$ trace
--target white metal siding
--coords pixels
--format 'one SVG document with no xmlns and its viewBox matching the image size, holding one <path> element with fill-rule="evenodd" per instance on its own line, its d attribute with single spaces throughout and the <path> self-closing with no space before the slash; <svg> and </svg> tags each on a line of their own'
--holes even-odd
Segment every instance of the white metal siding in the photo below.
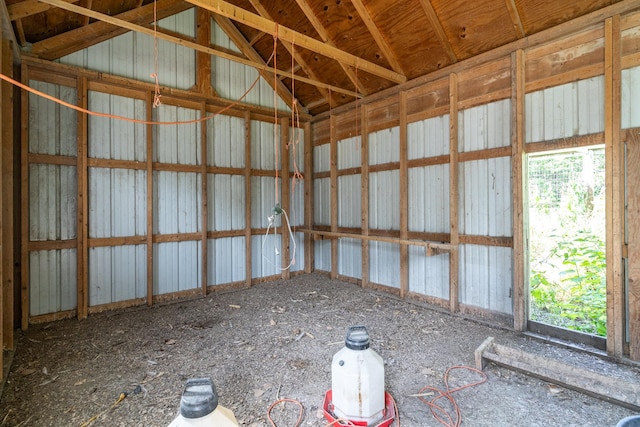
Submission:
<svg viewBox="0 0 640 427">
<path fill-rule="evenodd" d="M 218 231 L 241 230 L 245 228 L 245 213 L 246 209 L 245 192 L 245 177 L 241 175 L 237 175 L 207 174 L 208 210 L 208 223 L 207 230 L 212 231 Z"/>
<path fill-rule="evenodd" d="M 201 140 L 200 123 L 192 124 L 168 125 L 154 126 L 154 161 L 165 163 L 169 163 L 187 165 L 196 165 L 201 164 Z M 199 111 L 189 109 L 185 108 L 166 105 L 162 105 L 154 110 L 154 119 L 161 122 L 179 122 L 195 120 L 199 118 Z"/>
<path fill-rule="evenodd" d="M 75 249 L 35 251 L 29 253 L 29 314 L 33 316 L 75 309 L 77 302 L 77 258 Z"/>
<path fill-rule="evenodd" d="M 331 271 L 331 244 L 330 240 L 313 240 L 314 248 L 314 266 L 315 270 L 324 271 Z"/>
<path fill-rule="evenodd" d="M 339 192 L 338 199 L 338 227 L 351 227 L 360 228 L 362 215 L 361 204 L 361 175 L 352 175 L 340 176 L 338 179 L 338 188 Z"/>
<path fill-rule="evenodd" d="M 449 146 L 450 142 L 449 133 L 449 115 L 444 115 L 408 124 L 407 129 L 407 151 L 409 160 L 426 158 L 449 154 Z"/>
<path fill-rule="evenodd" d="M 369 165 L 375 165 L 395 162 L 399 162 L 399 127 L 395 127 L 386 129 L 372 133 L 368 135 L 369 153 Z"/>
<path fill-rule="evenodd" d="M 214 118 L 207 120 L 207 165 L 221 167 L 245 168 L 245 123 L 244 119 L 225 115 L 216 115 Z"/>
<path fill-rule="evenodd" d="M 102 238 L 146 235 L 146 171 L 123 169 L 89 168 L 89 237 L 94 238 Z"/>
<path fill-rule="evenodd" d="M 604 131 L 604 76 L 599 76 L 584 80 L 570 83 L 526 94 L 525 99 L 525 116 L 526 142 L 532 142 L 545 141 L 600 132 Z"/>
<path fill-rule="evenodd" d="M 399 245 L 383 242 L 371 241 L 369 246 L 370 260 L 369 271 L 370 281 L 374 283 L 388 286 L 394 288 L 400 288 L 400 254 Z"/>
<path fill-rule="evenodd" d="M 360 279 L 362 278 L 362 245 L 360 240 L 343 238 L 338 240 L 338 274 L 345 276 Z"/>
<path fill-rule="evenodd" d="M 281 239 L 279 235 L 274 236 L 273 231 L 268 235 L 264 235 L 252 236 L 251 242 L 252 250 L 252 278 L 259 278 L 273 276 L 281 273 L 282 263 L 282 254 Z"/>
<path fill-rule="evenodd" d="M 445 300 L 449 300 L 449 254 L 443 254 L 426 257 L 425 248 L 414 246 L 409 246 L 409 268 L 408 273 L 409 291 Z"/>
<path fill-rule="evenodd" d="M 510 100 L 507 99 L 467 109 L 459 112 L 459 151 L 464 152 L 495 148 L 500 147 L 505 147 L 511 145 L 510 126 L 511 121 L 510 108 Z"/>
<path fill-rule="evenodd" d="M 449 233 L 449 209 L 450 205 L 449 198 L 450 194 L 449 185 L 449 164 L 444 164 L 424 167 L 412 168 L 408 170 L 408 179 L 409 183 L 408 194 L 408 226 L 409 231 Z"/>
<path fill-rule="evenodd" d="M 326 226 L 331 225 L 331 185 L 330 178 L 314 179 L 314 205 L 313 220 L 315 225 L 324 225 Z"/>
<path fill-rule="evenodd" d="M 163 234 L 186 233 L 197 232 L 201 230 L 202 181 L 198 173 L 155 171 L 153 177 L 154 199 L 154 233 Z"/>
<path fill-rule="evenodd" d="M 89 248 L 89 307 L 98 305 L 146 297 L 147 262 L 146 245 L 129 245 L 127 246 Z"/>
<path fill-rule="evenodd" d="M 77 153 L 77 114 L 75 110 L 65 107 L 39 96 L 29 93 L 29 153 L 70 156 L 76 157 Z M 73 88 L 35 81 L 29 81 L 30 87 L 60 99 L 71 104 L 77 104 L 77 90 Z"/>
<path fill-rule="evenodd" d="M 265 228 L 269 226 L 269 217 L 273 216 L 276 203 L 275 192 L 277 187 L 280 192 L 280 180 L 276 183 L 273 177 L 251 176 L 251 212 L 252 228 Z M 274 215 L 274 224 L 279 227 L 282 223 L 280 215 Z"/>
<path fill-rule="evenodd" d="M 279 136 L 279 126 L 275 126 L 271 123 L 253 120 L 251 123 L 251 166 L 253 169 L 270 170 L 280 169 L 281 161 L 281 146 L 282 142 Z M 273 141 L 277 138 L 277 142 Z"/>
<path fill-rule="evenodd" d="M 245 264 L 246 260 L 245 241 L 245 237 L 227 237 L 229 238 L 208 239 L 208 263 L 207 265 L 208 285 L 212 285 L 227 284 L 246 280 L 246 268 Z"/>
<path fill-rule="evenodd" d="M 460 303 L 502 313 L 512 314 L 512 248 L 469 245 L 460 245 L 460 278 L 459 283 L 460 291 Z"/>
<path fill-rule="evenodd" d="M 126 121 L 89 115 L 88 120 L 88 155 L 92 158 L 138 161 L 146 161 L 146 126 Z M 90 110 L 144 121 L 146 117 L 146 109 L 144 101 L 99 92 L 89 91 L 88 105 Z"/>
<path fill-rule="evenodd" d="M 622 78 L 621 84 L 622 88 L 621 116 L 622 128 L 624 129 L 636 127 L 640 127 L 640 103 L 637 101 L 640 100 L 640 66 L 629 69 L 622 70 Z"/>
<path fill-rule="evenodd" d="M 369 175 L 369 225 L 372 229 L 395 230 L 399 229 L 400 202 L 399 197 L 399 170 L 392 170 L 373 173 Z"/>
<path fill-rule="evenodd" d="M 67 240 L 76 238 L 77 234 L 77 179 L 75 167 L 43 164 L 30 164 L 29 169 L 29 240 L 34 241 L 59 240 Z"/>
<path fill-rule="evenodd" d="M 461 185 L 459 196 L 459 214 L 460 232 L 464 234 L 498 236 L 512 236 L 511 187 L 511 157 L 502 157 L 459 163 L 459 181 Z"/>
<path fill-rule="evenodd" d="M 153 256 L 154 260 L 153 273 L 153 295 L 159 295 L 198 288 L 201 284 L 201 243 L 198 241 L 158 243 L 153 245 Z"/>
<path fill-rule="evenodd" d="M 361 167 L 361 152 L 360 137 L 358 136 L 338 141 L 337 150 L 337 169 L 343 169 Z"/>
<path fill-rule="evenodd" d="M 317 146 L 313 147 L 313 172 L 326 172 L 330 171 L 330 165 L 331 167 L 330 158 L 330 144 L 324 144 Z"/>
</svg>

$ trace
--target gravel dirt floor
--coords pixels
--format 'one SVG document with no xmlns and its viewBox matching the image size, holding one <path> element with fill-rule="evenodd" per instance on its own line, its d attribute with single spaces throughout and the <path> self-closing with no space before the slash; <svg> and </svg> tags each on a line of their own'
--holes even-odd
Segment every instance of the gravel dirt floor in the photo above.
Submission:
<svg viewBox="0 0 640 427">
<path fill-rule="evenodd" d="M 204 298 L 92 315 L 85 321 L 67 320 L 33 326 L 17 335 L 17 348 L 0 403 L 0 426 L 166 426 L 177 416 L 183 387 L 188 378 L 212 377 L 222 406 L 232 410 L 241 426 L 295 427 L 299 409 L 292 403 L 275 405 L 271 411 L 272 425 L 266 416 L 270 406 L 284 397 L 298 400 L 305 410 L 300 426 L 327 426 L 321 410 L 325 392 L 331 388 L 331 357 L 343 347 L 348 326 L 365 324 L 371 338 L 371 346 L 385 361 L 385 389 L 396 399 L 399 415 L 393 426 L 417 427 L 441 425 L 417 396 L 425 385 L 445 389 L 444 376 L 448 368 L 459 365 L 474 366 L 474 350 L 489 336 L 495 337 L 497 343 L 576 363 L 606 375 L 640 382 L 640 370 L 560 348 L 490 324 L 468 320 L 416 302 L 331 279 L 322 274 L 311 274 L 256 285 L 247 289 L 213 293 Z M 486 367 L 487 382 L 454 393 L 462 418 L 462 426 L 615 426 L 620 419 L 633 414 L 631 410 L 491 364 Z M 448 375 L 451 389 L 480 379 L 479 373 L 457 369 Z M 127 396 L 116 404 L 123 391 Z"/>
</svg>

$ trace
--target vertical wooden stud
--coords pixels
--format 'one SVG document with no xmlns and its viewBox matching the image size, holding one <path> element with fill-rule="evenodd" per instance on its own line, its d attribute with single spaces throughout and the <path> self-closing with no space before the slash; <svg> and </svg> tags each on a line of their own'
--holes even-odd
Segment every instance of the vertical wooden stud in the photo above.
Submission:
<svg viewBox="0 0 640 427">
<path fill-rule="evenodd" d="M 313 150 L 311 132 L 311 125 L 307 122 L 303 124 L 305 137 L 304 142 L 304 169 L 305 173 L 304 184 L 304 209 L 305 215 L 304 224 L 304 228 L 309 229 L 313 229 L 314 190 L 313 189 L 314 184 L 313 179 Z M 314 242 L 310 234 L 306 233 L 304 239 L 305 255 L 305 273 L 311 273 L 314 269 Z"/>
<path fill-rule="evenodd" d="M 8 270 L 5 270 L 4 261 L 1 269 L 0 267 L 0 380 L 4 380 L 3 365 L 3 351 L 5 347 L 5 341 L 8 337 L 5 331 L 7 320 L 9 305 L 13 307 L 12 303 L 7 303 L 7 285 L 4 280 Z M 12 129 L 11 120 L 13 115 L 12 100 L 8 98 L 7 93 L 9 90 L 9 86 L 3 82 L 0 85 L 0 111 L 5 112 L 0 119 L 0 142 L 3 147 L 11 142 L 13 148 L 13 142 L 9 139 L 8 128 Z M 4 218 L 5 202 L 4 197 L 0 202 L 1 203 L 0 216 L 0 257 L 4 260 L 5 253 L 4 240 L 4 235 L 6 224 L 6 219 Z M 9 42 L 0 37 L 0 70 L 5 74 L 7 58 L 6 51 L 9 47 Z M 4 167 L 3 172 L 0 176 L 0 186 L 4 191 L 6 184 L 4 180 Z M 0 153 L 1 164 L 5 162 L 4 155 L 5 157 L 4 149 Z"/>
<path fill-rule="evenodd" d="M 0 237 L 1 241 L 0 254 L 2 261 L 2 267 L 0 271 L 0 308 L 2 324 L 0 328 L 0 364 L 2 364 L 2 349 L 14 349 L 13 331 L 14 309 L 13 303 L 14 293 L 14 220 L 13 212 L 14 164 L 14 147 L 13 122 L 14 118 L 13 97 L 13 85 L 3 81 L 1 85 L 0 109 L 3 113 L 0 119 L 0 139 L 2 143 L 1 159 L 2 171 L 0 179 L 0 186 L 2 190 L 2 196 L 0 218 Z M 2 73 L 8 76 L 13 76 L 12 59 L 12 49 L 9 41 L 2 39 L 0 49 L 0 61 Z M 2 367 L 0 367 L 0 380 L 2 377 Z"/>
<path fill-rule="evenodd" d="M 513 290 L 512 295 L 513 307 L 514 329 L 518 331 L 526 331 L 528 318 L 528 287 L 525 281 L 526 261 L 526 251 L 524 234 L 525 230 L 524 226 L 526 216 L 523 187 L 524 183 L 523 176 L 524 145 L 525 131 L 524 121 L 525 93 L 524 63 L 525 57 L 523 50 L 517 50 L 511 54 L 511 137 L 512 151 L 511 164 L 512 172 L 512 206 L 513 240 Z"/>
<path fill-rule="evenodd" d="M 77 215 L 78 219 L 77 240 L 77 319 L 84 319 L 88 316 L 89 296 L 89 279 L 88 275 L 89 269 L 89 250 L 88 239 L 89 235 L 88 186 L 88 116 L 84 113 L 78 113 L 77 118 L 78 122 L 77 151 Z M 86 77 L 78 79 L 78 86 L 77 90 L 79 103 L 80 108 L 88 109 L 88 82 Z"/>
<path fill-rule="evenodd" d="M 628 305 L 629 309 L 627 314 L 629 318 L 629 357 L 634 360 L 640 360 L 640 170 L 637 166 L 640 161 L 640 135 L 636 132 L 628 132 L 627 145 L 627 182 L 628 222 Z"/>
<path fill-rule="evenodd" d="M 201 51 L 196 51 L 196 62 L 197 66 L 196 85 L 200 93 L 207 95 L 215 95 L 214 91 L 211 84 L 211 55 Z M 203 8 L 197 7 L 196 10 L 197 17 L 196 36 L 196 42 L 202 46 L 209 46 L 211 43 L 211 14 Z"/>
<path fill-rule="evenodd" d="M 361 209 L 362 213 L 361 218 L 361 232 L 363 236 L 369 236 L 369 159 L 368 136 L 368 108 L 365 104 L 361 110 L 361 117 L 357 118 L 361 120 L 360 149 L 361 147 Z M 368 287 L 370 279 L 370 255 L 369 248 L 370 244 L 368 239 L 363 239 L 361 244 L 362 250 L 362 287 Z"/>
<path fill-rule="evenodd" d="M 622 161 L 623 157 L 620 136 L 621 116 L 620 118 L 621 98 L 620 17 L 616 16 L 605 20 L 605 168 L 606 216 L 607 304 L 607 351 L 617 356 L 623 355 L 624 347 L 625 310 L 622 275 L 623 265 L 622 253 L 623 239 L 623 203 L 622 187 L 623 183 L 622 174 Z M 640 353 L 635 357 L 640 359 Z"/>
<path fill-rule="evenodd" d="M 202 190 L 201 237 L 202 241 L 201 246 L 202 255 L 201 260 L 201 280 L 202 294 L 207 295 L 208 277 L 208 214 L 207 165 L 207 121 L 200 121 L 201 151 L 201 174 Z M 206 103 L 202 102 L 200 111 L 201 117 L 207 116 Z"/>
<path fill-rule="evenodd" d="M 458 216 L 458 197 L 459 193 L 458 182 L 458 75 L 453 72 L 450 76 L 449 112 L 450 116 L 450 156 L 449 173 L 450 189 L 449 193 L 450 215 L 450 242 L 453 248 L 449 255 L 450 280 L 449 299 L 450 297 L 449 305 L 450 311 L 457 312 L 459 308 L 459 288 L 458 284 L 459 272 L 459 239 Z"/>
<path fill-rule="evenodd" d="M 291 211 L 290 195 L 290 169 L 288 144 L 289 136 L 289 127 L 290 125 L 288 117 L 282 117 L 280 123 L 281 175 L 281 190 L 282 194 L 281 201 L 281 206 L 288 215 Z M 281 244 L 282 248 L 281 253 L 282 279 L 290 279 L 290 269 L 285 267 L 290 264 L 291 258 L 290 249 L 291 239 L 286 226 L 286 221 L 283 215 L 281 221 Z"/>
<path fill-rule="evenodd" d="M 335 126 L 335 118 L 331 116 L 330 121 L 330 187 L 331 231 L 335 233 L 338 231 L 338 188 L 337 165 L 337 146 Z M 331 270 L 330 277 L 335 280 L 338 276 L 338 240 L 334 238 L 331 241 Z"/>
<path fill-rule="evenodd" d="M 251 139 L 251 116 L 249 111 L 246 111 L 244 116 L 245 134 L 245 143 L 244 150 L 245 166 L 244 170 L 245 186 L 245 275 L 245 284 L 251 287 L 252 279 L 252 240 L 251 191 Z"/>
<path fill-rule="evenodd" d="M 148 306 L 153 305 L 153 265 L 154 261 L 153 252 L 153 212 L 154 208 L 153 203 L 153 154 L 154 126 L 150 124 L 146 124 L 146 183 L 147 187 L 146 202 L 147 209 L 146 216 L 147 225 L 146 230 L 147 234 L 146 239 L 147 265 L 147 293 L 146 297 Z M 146 108 L 146 118 L 150 123 L 153 119 L 153 94 L 147 91 L 145 100 Z"/>
<path fill-rule="evenodd" d="M 30 298 L 29 291 L 29 250 L 29 184 L 28 175 L 29 165 L 28 161 L 29 141 L 29 96 L 26 91 L 22 91 L 21 114 L 21 210 L 22 214 L 21 231 L 21 326 L 22 330 L 27 330 L 29 322 L 29 302 Z M 27 67 L 23 64 L 21 74 L 23 83 L 28 83 L 28 72 Z"/>
<path fill-rule="evenodd" d="M 408 169 L 407 165 L 408 161 L 407 120 L 407 93 L 404 91 L 400 91 L 400 122 L 399 135 L 400 139 L 399 144 L 400 151 L 399 176 L 399 198 L 400 204 L 399 208 L 400 230 L 400 239 L 404 240 L 408 239 Z M 400 246 L 400 297 L 404 298 L 408 292 L 409 286 L 409 277 L 408 273 L 409 263 L 408 257 L 409 247 L 405 243 Z"/>
</svg>

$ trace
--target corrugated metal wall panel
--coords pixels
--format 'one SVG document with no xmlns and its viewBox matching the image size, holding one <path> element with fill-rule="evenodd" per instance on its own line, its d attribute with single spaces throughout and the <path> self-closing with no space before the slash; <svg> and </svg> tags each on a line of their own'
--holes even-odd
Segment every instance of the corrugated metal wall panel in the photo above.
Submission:
<svg viewBox="0 0 640 427">
<path fill-rule="evenodd" d="M 207 181 L 208 203 L 208 219 L 207 231 L 216 231 L 241 230 L 245 228 L 245 212 L 246 206 L 244 185 L 245 187 L 245 176 L 239 175 L 207 174 Z"/>
<path fill-rule="evenodd" d="M 459 212 L 460 232 L 464 234 L 500 236 L 511 236 L 512 232 L 511 227 L 512 216 L 511 211 L 511 161 L 510 156 L 500 158 L 480 160 L 459 163 L 459 181 L 461 185 L 459 196 Z"/>
<path fill-rule="evenodd" d="M 478 246 L 474 245 L 460 245 L 460 279 L 459 283 L 460 289 L 460 303 L 502 313 L 512 314 L 512 252 L 512 248 Z"/>
<path fill-rule="evenodd" d="M 330 164 L 331 166 L 330 157 L 330 144 L 324 144 L 317 146 L 313 147 L 313 172 L 326 172 L 330 171 Z"/>
<path fill-rule="evenodd" d="M 63 249 L 61 250 L 31 251 L 29 255 L 29 314 L 33 316 L 75 309 L 77 305 L 77 258 L 75 249 Z"/>
<path fill-rule="evenodd" d="M 622 88 L 622 108 L 621 106 L 622 115 L 621 120 L 623 129 L 626 129 L 634 127 L 640 127 L 640 104 L 638 101 L 640 98 L 640 66 L 633 68 L 622 70 L 621 86 Z"/>
<path fill-rule="evenodd" d="M 374 283 L 388 286 L 394 288 L 400 288 L 400 254 L 399 245 L 383 242 L 371 241 L 369 246 L 370 260 L 369 276 L 370 281 Z"/>
<path fill-rule="evenodd" d="M 399 146 L 399 127 L 395 127 L 386 129 L 369 134 L 368 138 L 369 154 L 369 164 L 372 165 L 383 164 L 395 162 L 399 162 L 399 157 L 400 153 Z"/>
<path fill-rule="evenodd" d="M 510 125 L 510 100 L 507 99 L 467 109 L 459 112 L 459 152 L 465 152 L 509 146 L 511 144 Z"/>
<path fill-rule="evenodd" d="M 292 227 L 299 227 L 305 225 L 305 210 L 304 201 L 305 191 L 304 186 L 305 184 L 303 179 L 291 184 L 291 205 L 290 210 L 288 213 L 290 223 Z"/>
<path fill-rule="evenodd" d="M 293 242 L 290 247 L 291 255 L 293 259 L 289 261 L 292 263 L 290 267 L 290 271 L 295 272 L 304 271 L 305 265 L 305 256 L 304 252 L 305 248 L 305 233 L 295 232 L 294 230 L 293 236 L 294 234 L 293 240 L 294 238 L 296 248 L 295 249 L 295 254 L 293 251 Z"/>
<path fill-rule="evenodd" d="M 338 273 L 343 276 L 350 277 L 358 279 L 362 279 L 362 245 L 360 240 L 344 238 L 338 240 Z M 329 263 L 329 270 L 330 268 L 330 261 Z"/>
<path fill-rule="evenodd" d="M 137 161 L 146 161 L 146 126 L 126 121 L 110 119 L 91 115 L 88 118 L 88 156 L 94 158 Z M 146 109 L 144 101 L 89 90 L 89 110 L 141 120 L 146 119 Z"/>
<path fill-rule="evenodd" d="M 409 231 L 444 233 L 449 233 L 449 164 L 431 166 L 408 169 L 408 179 L 409 183 L 408 194 L 408 225 Z"/>
<path fill-rule="evenodd" d="M 279 126 L 275 126 L 271 123 L 253 120 L 251 123 L 251 166 L 253 169 L 270 170 L 275 170 L 276 166 L 276 155 L 275 150 L 278 149 L 277 158 L 277 167 L 280 168 L 281 162 L 280 156 L 281 156 L 280 144 L 282 143 L 279 138 L 279 133 L 277 143 L 273 144 L 275 136 L 274 131 L 279 132 Z"/>
<path fill-rule="evenodd" d="M 399 195 L 399 170 L 392 170 L 373 173 L 369 175 L 369 227 L 373 229 L 399 230 L 399 208 L 400 204 Z"/>
<path fill-rule="evenodd" d="M 165 163 L 174 163 L 186 165 L 196 165 L 201 164 L 201 140 L 200 123 L 194 124 L 154 126 L 154 161 Z M 153 110 L 155 120 L 163 122 L 184 121 L 197 120 L 200 115 L 198 111 L 175 106 L 161 105 L 160 107 Z"/>
<path fill-rule="evenodd" d="M 273 177 L 251 176 L 251 208 L 252 228 L 266 228 L 269 224 L 269 217 L 274 214 L 274 208 L 276 204 L 275 189 L 276 185 Z M 279 227 L 281 226 L 281 219 L 279 215 L 276 215 L 274 224 Z M 279 191 L 281 187 L 279 180 L 277 186 Z"/>
<path fill-rule="evenodd" d="M 604 76 L 597 76 L 589 79 L 549 88 L 526 94 L 525 99 L 525 134 L 526 142 L 532 142 L 545 141 L 567 137 L 590 134 L 604 131 Z"/>
<path fill-rule="evenodd" d="M 89 306 L 93 306 L 146 297 L 146 278 L 147 270 L 146 266 L 147 258 L 145 245 L 130 245 L 126 246 L 89 248 Z"/>
<path fill-rule="evenodd" d="M 216 115 L 213 119 L 206 120 L 207 142 L 207 165 L 211 166 L 241 168 L 245 168 L 245 121 L 241 118 L 223 115 Z"/>
<path fill-rule="evenodd" d="M 29 240 L 34 241 L 57 240 L 69 240 L 77 237 L 77 180 L 76 167 L 41 164 L 30 164 L 29 169 Z"/>
<path fill-rule="evenodd" d="M 201 230 L 202 181 L 198 173 L 155 171 L 153 176 L 154 226 L 154 233 L 165 234 L 197 232 Z"/>
<path fill-rule="evenodd" d="M 77 151 L 77 127 L 67 125 L 77 123 L 77 114 L 75 110 L 65 107 L 34 94 L 29 94 L 29 153 L 70 156 L 76 157 Z M 72 104 L 77 104 L 77 90 L 73 88 L 30 80 L 30 87 Z"/>
<path fill-rule="evenodd" d="M 338 177 L 338 227 L 351 227 L 360 228 L 362 224 L 361 193 L 361 175 L 347 175 Z"/>
<path fill-rule="evenodd" d="M 272 232 L 268 235 L 252 236 L 251 244 L 252 248 L 252 278 L 259 278 L 273 276 L 282 273 L 281 252 L 281 239 L 279 235 L 274 236 Z"/>
<path fill-rule="evenodd" d="M 207 265 L 208 285 L 214 285 L 227 284 L 246 280 L 246 271 L 245 264 L 246 260 L 245 247 L 245 237 L 232 237 L 208 240 L 208 263 Z"/>
<path fill-rule="evenodd" d="M 449 254 L 443 254 L 427 257 L 424 248 L 415 246 L 409 246 L 408 275 L 409 291 L 445 300 L 449 300 Z"/>
<path fill-rule="evenodd" d="M 305 133 L 303 128 L 290 127 L 289 132 L 290 138 L 288 142 L 289 158 L 289 168 L 292 173 L 296 168 L 300 172 L 305 172 L 304 166 L 305 166 L 304 158 L 305 150 Z"/>
<path fill-rule="evenodd" d="M 326 226 L 331 225 L 331 183 L 330 178 L 314 179 L 314 201 L 313 220 L 315 225 L 324 225 Z"/>
<path fill-rule="evenodd" d="M 361 148 L 360 137 L 358 136 L 338 141 L 337 150 L 337 169 L 343 169 L 361 167 Z"/>
<path fill-rule="evenodd" d="M 330 240 L 313 240 L 314 250 L 314 269 L 320 271 L 331 271 L 331 244 Z"/>
<path fill-rule="evenodd" d="M 407 151 L 409 160 L 426 158 L 449 154 L 449 116 L 445 115 L 407 124 Z"/>
<path fill-rule="evenodd" d="M 146 234 L 146 171 L 123 169 L 89 168 L 89 236 L 93 238 L 127 236 L 141 236 Z"/>
<path fill-rule="evenodd" d="M 201 284 L 201 243 L 198 241 L 187 241 L 181 242 L 158 243 L 154 244 L 153 295 L 159 295 L 198 288 Z"/>
</svg>

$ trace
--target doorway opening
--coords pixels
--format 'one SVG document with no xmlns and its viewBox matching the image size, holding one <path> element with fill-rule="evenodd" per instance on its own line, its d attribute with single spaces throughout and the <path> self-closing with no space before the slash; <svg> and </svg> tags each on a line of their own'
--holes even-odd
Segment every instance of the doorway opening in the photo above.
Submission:
<svg viewBox="0 0 640 427">
<path fill-rule="evenodd" d="M 529 329 L 544 334 L 586 343 L 600 347 L 606 344 L 606 299 L 605 202 L 605 151 L 603 146 L 587 147 L 529 155 L 527 163 L 529 252 L 528 257 L 529 297 Z"/>
</svg>

